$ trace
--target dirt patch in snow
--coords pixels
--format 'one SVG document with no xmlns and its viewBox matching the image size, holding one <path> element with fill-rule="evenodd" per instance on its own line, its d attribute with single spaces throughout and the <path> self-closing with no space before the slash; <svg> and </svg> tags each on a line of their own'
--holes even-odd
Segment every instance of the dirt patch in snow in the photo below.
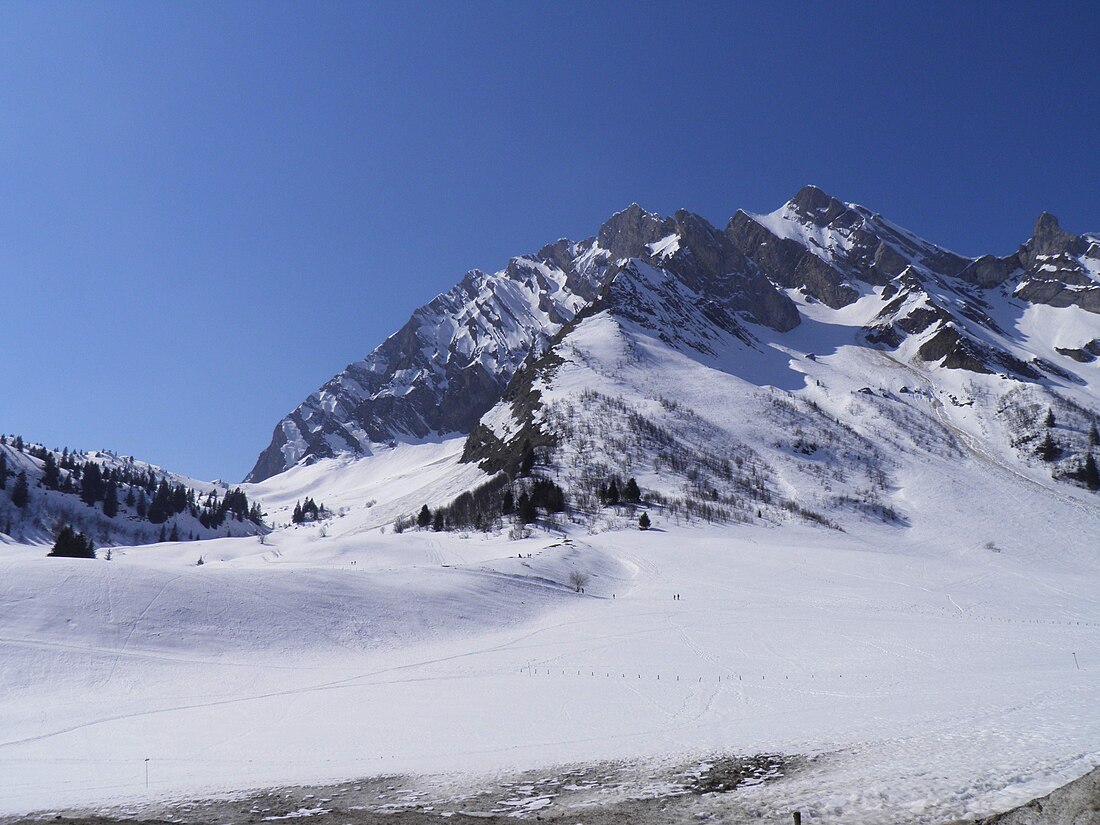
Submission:
<svg viewBox="0 0 1100 825">
<path fill-rule="evenodd" d="M 443 823 L 505 824 L 520 821 L 556 822 L 562 825 L 680 825 L 707 822 L 741 825 L 792 822 L 790 811 L 767 806 L 753 790 L 766 783 L 781 791 L 783 779 L 819 762 L 820 758 L 766 754 L 747 756 L 720 755 L 695 763 L 658 767 L 649 764 L 612 762 L 527 772 L 472 783 L 468 777 L 431 776 L 427 777 L 389 776 L 325 786 L 282 787 L 243 794 L 232 799 L 206 800 L 94 812 L 43 812 L 23 818 L 0 819 L 2 825 L 260 825 L 270 822 L 303 825 L 439 825 Z M 958 820 L 943 825 L 1100 825 L 1100 771 L 1099 767 L 1080 779 L 1005 813 L 978 820 Z"/>
<path fill-rule="evenodd" d="M 613 762 L 519 773 L 477 782 L 461 777 L 381 777 L 320 787 L 277 788 L 243 794 L 234 799 L 207 800 L 123 810 L 46 812 L 11 822 L 68 825 L 258 825 L 269 822 L 314 825 L 438 825 L 442 822 L 510 823 L 525 820 L 587 825 L 672 824 L 707 821 L 731 823 L 760 822 L 762 813 L 752 802 L 750 789 L 765 783 L 779 782 L 803 761 L 801 757 L 719 755 L 695 762 L 668 766 Z M 789 814 L 774 821 L 789 821 Z"/>
</svg>

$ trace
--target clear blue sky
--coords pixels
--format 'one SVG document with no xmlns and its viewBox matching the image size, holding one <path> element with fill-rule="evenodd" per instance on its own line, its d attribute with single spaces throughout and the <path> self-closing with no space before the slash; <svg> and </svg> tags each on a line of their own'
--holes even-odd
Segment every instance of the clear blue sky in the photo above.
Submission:
<svg viewBox="0 0 1100 825">
<path fill-rule="evenodd" d="M 476 267 L 492 270 L 554 238 L 590 236 L 606 216 L 634 201 L 663 214 L 683 206 L 723 223 L 737 207 L 770 212 L 808 181 L 875 209 L 928 238 L 967 254 L 1008 253 L 1027 237 L 1040 210 L 1053 211 L 1073 231 L 1100 230 L 1100 4 L 704 3 L 6 3 L 0 5 L 0 276 L 3 287 L 0 429 L 61 446 L 113 448 L 199 477 L 238 480 L 248 471 L 279 418 L 346 364 L 366 354 L 405 321 L 413 309 Z"/>
</svg>

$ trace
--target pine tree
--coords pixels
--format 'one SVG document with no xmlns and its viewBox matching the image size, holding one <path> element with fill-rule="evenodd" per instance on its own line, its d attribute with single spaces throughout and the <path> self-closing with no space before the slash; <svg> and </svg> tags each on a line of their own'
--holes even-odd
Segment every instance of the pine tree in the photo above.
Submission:
<svg viewBox="0 0 1100 825">
<path fill-rule="evenodd" d="M 162 523 L 160 529 L 158 538 L 158 542 L 164 543 L 167 540 L 165 527 Z"/>
<path fill-rule="evenodd" d="M 172 542 L 180 542 L 180 535 L 177 523 L 173 520 L 171 531 L 168 540 Z"/>
<path fill-rule="evenodd" d="M 635 478 L 631 477 L 625 484 L 623 492 L 623 497 L 625 501 L 632 504 L 636 504 L 640 502 L 641 498 L 640 490 Z"/>
<path fill-rule="evenodd" d="M 522 492 L 519 498 L 517 506 L 517 515 L 521 524 L 529 524 L 534 523 L 537 519 L 537 509 L 527 492 Z"/>
<path fill-rule="evenodd" d="M 166 481 L 162 479 L 151 502 L 148 505 L 147 517 L 150 522 L 154 524 L 163 524 L 171 514 L 170 510 L 171 504 L 171 493 L 168 485 Z"/>
<path fill-rule="evenodd" d="M 138 493 L 136 504 L 136 512 L 139 518 L 145 518 L 147 513 L 148 504 L 147 503 L 145 490 L 141 488 Z"/>
<path fill-rule="evenodd" d="M 1053 408 L 1048 408 L 1044 421 L 1045 426 L 1048 428 L 1053 428 L 1056 423 L 1056 419 L 1052 409 Z"/>
<path fill-rule="evenodd" d="M 127 494 L 125 498 L 125 502 L 126 506 L 130 508 L 134 508 L 136 503 L 136 499 L 134 493 L 134 488 L 128 485 Z"/>
<path fill-rule="evenodd" d="M 1061 454 L 1061 450 L 1054 441 L 1049 431 L 1048 431 L 1045 436 L 1036 449 L 1036 454 L 1041 460 L 1049 462 L 1053 461 Z"/>
<path fill-rule="evenodd" d="M 647 513 L 644 512 L 640 515 L 638 523 L 641 530 L 647 530 L 651 525 L 651 521 Z"/>
<path fill-rule="evenodd" d="M 80 532 L 74 533 L 70 526 L 65 526 L 59 533 L 51 552 L 47 555 L 57 557 L 82 558 L 95 558 L 95 552 L 94 547 L 90 539 Z"/>
<path fill-rule="evenodd" d="M 169 501 L 170 514 L 178 514 L 183 512 L 188 506 L 188 500 L 187 489 L 182 485 L 175 485 L 171 490 Z"/>
<path fill-rule="evenodd" d="M 0 489 L 4 489 L 6 486 L 6 480 L 11 471 L 8 470 L 6 453 L 0 451 Z"/>
<path fill-rule="evenodd" d="M 1090 423 L 1090 427 L 1088 433 L 1088 442 L 1090 447 L 1095 447 L 1100 445 L 1100 432 L 1098 432 L 1097 426 L 1095 421 Z"/>
<path fill-rule="evenodd" d="M 301 524 L 303 520 L 303 516 L 302 509 L 300 501 L 296 503 L 292 516 L 292 523 L 297 524 Z"/>
<path fill-rule="evenodd" d="M 426 527 L 432 523 L 432 515 L 426 504 L 424 504 L 417 518 L 417 525 L 420 529 Z"/>
<path fill-rule="evenodd" d="M 18 475 L 11 494 L 12 503 L 17 507 L 21 509 L 27 507 L 29 500 L 29 488 L 26 473 L 23 471 Z"/>
<path fill-rule="evenodd" d="M 620 493 L 615 479 L 611 479 L 607 489 L 607 503 L 612 506 L 620 504 Z"/>
<path fill-rule="evenodd" d="M 529 476 L 534 466 L 535 458 L 534 450 L 529 439 L 525 439 L 522 446 L 519 476 Z"/>
<path fill-rule="evenodd" d="M 503 495 L 501 505 L 501 514 L 505 516 L 511 515 L 513 513 L 515 506 L 514 496 L 511 490 L 507 489 Z"/>
<path fill-rule="evenodd" d="M 1084 465 L 1082 469 L 1082 479 L 1089 489 L 1093 491 L 1100 490 L 1100 472 L 1098 469 L 1097 464 L 1091 452 L 1086 454 Z"/>
<path fill-rule="evenodd" d="M 317 521 L 320 517 L 321 509 L 311 497 L 307 497 L 302 506 L 302 521 Z M 227 501 L 230 499 L 227 495 Z M 236 503 L 234 499 L 234 504 Z"/>
<path fill-rule="evenodd" d="M 106 517 L 113 518 L 118 514 L 119 504 L 117 486 L 116 482 L 112 479 L 107 485 L 103 502 L 103 512 Z"/>
<path fill-rule="evenodd" d="M 60 482 L 60 472 L 57 464 L 52 452 L 46 451 L 44 459 L 44 463 L 42 483 L 47 489 L 54 490 L 58 489 Z"/>
<path fill-rule="evenodd" d="M 89 506 L 93 506 L 102 496 L 102 475 L 99 465 L 89 461 L 85 465 L 81 481 L 81 500 Z"/>
<path fill-rule="evenodd" d="M 563 490 L 558 484 L 550 483 L 545 495 L 545 508 L 548 512 L 555 513 L 559 513 L 565 511 L 565 495 Z"/>
<path fill-rule="evenodd" d="M 438 532 L 442 531 L 444 528 L 444 517 L 442 509 L 437 509 L 433 517 L 432 526 L 433 531 Z"/>
</svg>

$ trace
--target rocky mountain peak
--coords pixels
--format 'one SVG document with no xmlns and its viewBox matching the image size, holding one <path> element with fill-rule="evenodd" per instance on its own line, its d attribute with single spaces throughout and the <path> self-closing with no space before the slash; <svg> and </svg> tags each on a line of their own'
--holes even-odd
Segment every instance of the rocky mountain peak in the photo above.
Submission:
<svg viewBox="0 0 1100 825">
<path fill-rule="evenodd" d="M 848 206 L 814 185 L 806 185 L 787 204 L 790 209 L 802 219 L 818 226 L 827 226 L 850 209 Z"/>
<path fill-rule="evenodd" d="M 1043 255 L 1056 255 L 1066 253 L 1073 255 L 1079 255 L 1086 251 L 1088 244 L 1084 239 L 1061 228 L 1060 224 L 1056 216 L 1045 211 L 1037 218 L 1032 237 L 1026 245 L 1028 250 L 1032 256 Z"/>
<path fill-rule="evenodd" d="M 614 258 L 625 258 L 638 256 L 646 244 L 653 243 L 661 238 L 663 218 L 642 208 L 637 203 L 633 203 L 625 209 L 613 215 L 601 226 L 597 236 L 597 242 L 601 248 L 608 250 Z"/>
<path fill-rule="evenodd" d="M 922 239 L 866 208 L 842 202 L 812 184 L 803 188 L 781 208 L 764 216 L 738 211 L 723 230 L 685 209 L 665 218 L 634 203 L 605 220 L 595 236 L 578 242 L 560 238 L 532 255 L 515 256 L 497 273 L 471 270 L 458 285 L 414 312 L 408 323 L 362 360 L 350 365 L 282 419 L 248 480 L 259 481 L 304 461 L 342 454 L 371 454 L 380 443 L 471 432 L 531 356 L 546 352 L 556 338 L 602 308 L 656 334 L 668 344 L 705 353 L 722 349 L 721 341 L 734 338 L 751 347 L 763 334 L 752 323 L 783 334 L 802 322 L 801 304 L 818 302 L 835 311 L 878 294 L 884 304 L 867 326 L 867 342 L 894 348 L 913 336 L 921 359 L 945 367 L 1001 372 L 1034 380 L 1035 370 L 1000 352 L 987 333 L 1003 335 L 987 312 L 985 290 L 1009 290 L 1016 299 L 1058 307 L 1073 305 L 1100 314 L 1100 273 L 1088 239 L 1063 230 L 1053 214 L 1040 215 L 1032 238 L 1010 257 L 964 258 Z"/>
</svg>

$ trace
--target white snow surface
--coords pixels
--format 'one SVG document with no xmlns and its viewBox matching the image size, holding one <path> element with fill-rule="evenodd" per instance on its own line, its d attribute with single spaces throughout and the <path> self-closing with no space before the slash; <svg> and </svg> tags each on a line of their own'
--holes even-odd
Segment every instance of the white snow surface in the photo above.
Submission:
<svg viewBox="0 0 1100 825">
<path fill-rule="evenodd" d="M 126 804 L 383 773 L 490 772 L 602 759 L 678 760 L 720 752 L 820 754 L 827 769 L 757 789 L 763 804 L 847 822 L 931 822 L 1003 808 L 1047 791 L 1100 762 L 1100 603 L 1095 547 L 1097 513 L 1070 495 L 1036 499 L 1026 479 L 975 467 L 971 460 L 911 469 L 903 493 L 925 512 L 965 495 L 981 503 L 965 520 L 921 521 L 912 529 L 840 533 L 797 526 L 681 527 L 654 513 L 655 529 L 506 537 L 374 530 L 370 511 L 387 506 L 385 496 L 440 495 L 465 472 L 446 443 L 421 446 L 421 487 L 395 470 L 417 462 L 409 455 L 386 471 L 373 458 L 311 482 L 331 502 L 369 495 L 378 502 L 319 526 L 278 529 L 261 544 L 256 537 L 119 549 L 111 562 L 45 558 L 44 547 L 0 547 L 0 762 L 3 772 L 0 812 Z M 249 489 L 274 504 L 295 497 L 293 473 Z M 565 585 L 573 568 L 592 576 L 583 596 Z"/>
</svg>

